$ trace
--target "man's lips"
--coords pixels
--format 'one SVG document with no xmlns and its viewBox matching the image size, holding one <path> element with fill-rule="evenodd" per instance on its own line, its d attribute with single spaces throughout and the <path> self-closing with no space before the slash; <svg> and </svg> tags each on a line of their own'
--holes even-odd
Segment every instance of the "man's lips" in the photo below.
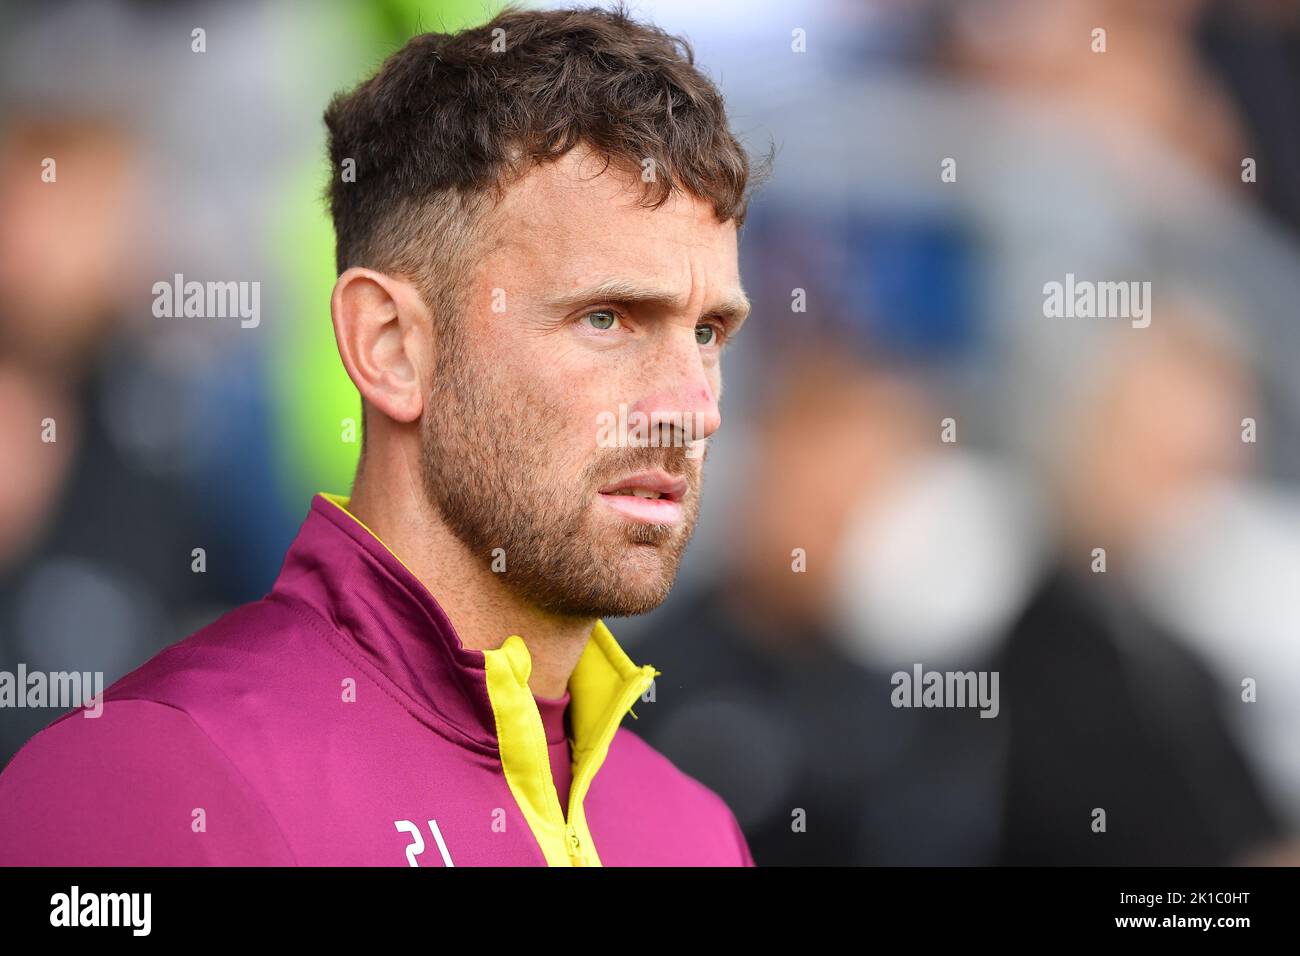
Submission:
<svg viewBox="0 0 1300 956">
<path fill-rule="evenodd" d="M 633 520 L 655 524 L 674 524 L 680 521 L 683 513 L 682 500 L 688 488 L 688 482 L 683 478 L 670 476 L 665 472 L 658 470 L 633 474 L 608 485 L 600 490 L 599 497 L 614 510 Z"/>
<path fill-rule="evenodd" d="M 689 487 L 685 478 L 672 476 L 661 470 L 635 473 L 599 489 L 601 494 L 630 493 L 634 492 L 644 499 L 664 498 L 674 501 L 680 501 Z"/>
</svg>

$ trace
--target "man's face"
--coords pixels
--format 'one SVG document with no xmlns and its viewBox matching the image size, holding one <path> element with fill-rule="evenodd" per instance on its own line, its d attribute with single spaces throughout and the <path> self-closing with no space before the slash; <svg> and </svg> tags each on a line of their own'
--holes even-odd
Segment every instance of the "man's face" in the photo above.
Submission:
<svg viewBox="0 0 1300 956">
<path fill-rule="evenodd" d="M 647 612 L 666 598 L 699 513 L 704 446 L 688 442 L 710 436 L 720 424 L 720 351 L 748 310 L 739 282 L 735 225 L 717 223 L 710 204 L 677 193 L 655 211 L 638 206 L 641 182 L 577 148 L 555 163 L 537 168 L 513 186 L 495 212 L 503 240 L 476 265 L 464 315 L 452 324 L 452 334 L 437 343 L 435 378 L 422 421 L 423 467 L 430 497 L 453 532 L 483 561 L 504 557 L 503 578 L 520 594 L 551 613 L 582 617 L 619 616 Z"/>
</svg>

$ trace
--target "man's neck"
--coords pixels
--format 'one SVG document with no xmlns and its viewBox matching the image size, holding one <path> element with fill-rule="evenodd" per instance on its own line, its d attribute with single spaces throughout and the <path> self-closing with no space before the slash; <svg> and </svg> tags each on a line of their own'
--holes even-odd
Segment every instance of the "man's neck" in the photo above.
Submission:
<svg viewBox="0 0 1300 956">
<path fill-rule="evenodd" d="M 490 567 L 491 555 L 472 555 L 463 543 L 449 530 L 418 487 L 382 490 L 359 476 L 347 509 L 381 539 L 430 591 L 449 618 L 466 648 L 485 650 L 499 648 L 510 635 L 519 634 L 527 644 L 532 663 L 529 685 L 536 697 L 562 698 L 596 621 L 549 616 L 513 593 Z"/>
</svg>

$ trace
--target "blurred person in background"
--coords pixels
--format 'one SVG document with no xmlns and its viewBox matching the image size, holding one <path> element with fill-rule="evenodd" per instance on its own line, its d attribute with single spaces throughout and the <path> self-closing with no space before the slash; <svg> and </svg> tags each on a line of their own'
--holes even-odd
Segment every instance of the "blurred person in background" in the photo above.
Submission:
<svg viewBox="0 0 1300 956">
<path fill-rule="evenodd" d="M 277 26 L 262 4 L 80 2 L 7 6 L 0 36 L 0 139 L 5 173 L 0 186 L 0 362 L 9 402 L 0 424 L 6 435 L 5 533 L 0 608 L 0 670 L 103 671 L 105 686 L 236 601 L 264 593 L 280 563 L 272 544 L 289 539 L 297 518 L 278 499 L 259 331 L 153 315 L 153 284 L 179 273 L 206 280 L 262 275 L 257 234 L 235 210 L 259 207 L 275 168 L 276 109 L 259 49 Z M 60 712 L 49 707 L 0 710 L 0 763 Z M 223 41 L 205 54 L 192 51 L 195 21 Z M 54 420 L 54 435 L 42 435 L 45 418 Z"/>
<path fill-rule="evenodd" d="M 966 199 L 998 241 L 991 284 L 1005 344 L 1006 384 L 1000 400 L 1006 443 L 1053 506 L 1055 559 L 1010 640 L 1004 662 L 1016 672 L 1022 707 L 1008 706 L 1013 739 L 1003 859 L 1021 862 L 1229 862 L 1293 829 L 1300 798 L 1295 750 L 1282 734 L 1300 667 L 1282 634 L 1284 595 L 1298 578 L 1292 563 L 1267 558 L 1300 548 L 1291 506 L 1297 474 L 1293 445 L 1276 430 L 1258 444 L 1242 444 L 1241 419 L 1261 414 L 1294 435 L 1296 332 L 1285 319 L 1298 290 L 1295 242 L 1251 207 L 1282 201 L 1297 169 L 1280 121 L 1268 125 L 1264 155 L 1240 109 L 1241 71 L 1224 75 L 1205 54 L 1279 45 L 1264 35 L 1289 20 L 1280 9 L 1179 1 L 1159 4 L 954 5 L 942 61 L 957 80 L 1006 98 L 1006 130 L 977 146 L 979 161 L 1007 171 L 1006 187 L 972 191 Z M 1113 333 L 1095 322 L 1038 319 L 1043 284 L 1069 272 L 1091 279 L 1196 275 L 1196 291 L 1175 278 L 1156 281 L 1152 328 Z M 1057 801 L 1086 791 L 1089 778 L 1118 806 L 1125 839 L 1103 840 L 1069 827 L 1053 829 Z M 1200 527 L 1200 568 L 1165 566 L 1160 600 L 1152 595 L 1157 550 L 1166 554 L 1176 517 Z M 1062 537 L 1078 548 L 1087 536 L 1115 538 L 1120 564 L 1096 578 L 1075 553 L 1061 554 Z M 1272 115 L 1293 96 L 1293 81 L 1261 88 L 1256 75 L 1249 116 Z M 1242 709 L 1241 677 L 1263 669 L 1271 672 L 1279 692 L 1253 709 Z M 1065 383 L 1099 382 L 1096 401 L 1065 412 Z M 1169 685 L 1155 698 L 1134 687 L 1134 675 Z M 1107 31 L 1104 53 L 1076 41 L 1097 28 Z M 1211 555 L 1235 542 L 1238 573 Z M 1034 443 L 1045 436 L 1057 460 L 1045 468 Z M 1242 174 L 1247 156 L 1259 165 L 1259 181 Z M 1099 397 L 1110 386 L 1136 400 Z M 1057 655 L 1081 654 L 1070 671 Z M 1214 487 L 1219 508 L 1201 507 Z M 1261 496 L 1271 469 L 1275 493 Z M 1211 526 L 1223 546 L 1207 544 Z M 1088 478 L 1064 478 L 1071 467 Z"/>
<path fill-rule="evenodd" d="M 1052 565 L 998 656 L 1010 744 L 1001 860 L 1013 864 L 1195 865 L 1232 863 L 1284 837 L 1285 826 L 1260 783 L 1227 710 L 1235 700 L 1184 636 L 1147 614 L 1134 592 L 1139 552 L 1181 506 L 1207 484 L 1239 476 L 1247 461 L 1238 426 L 1242 410 L 1254 407 L 1250 375 L 1228 343 L 1195 321 L 1195 306 L 1180 305 L 1170 283 L 1156 283 L 1165 293 L 1158 323 L 1144 329 L 1118 329 L 1079 358 L 1082 372 L 1058 384 L 1064 394 L 1050 429 L 1046 481 L 1053 502 L 1055 553 Z M 1098 810 L 1106 814 L 1102 831 L 1092 825 Z"/>
<path fill-rule="evenodd" d="M 0 451 L 5 479 L 0 485 L 0 670 L 14 673 L 21 662 L 30 671 L 103 671 L 105 686 L 180 636 L 198 611 L 215 599 L 213 577 L 192 573 L 190 552 L 200 540 L 193 505 L 148 452 L 150 412 L 167 409 L 177 383 L 158 378 L 140 358 L 140 347 L 125 327 L 126 288 L 139 278 L 132 210 L 140 193 L 138 154 L 132 136 L 110 122 L 90 117 L 43 118 L 13 113 L 0 130 L 0 408 Z M 0 764 L 56 714 L 48 709 L 6 708 L 0 721 Z M 42 177 L 46 158 L 55 158 L 51 182 Z"/>
</svg>

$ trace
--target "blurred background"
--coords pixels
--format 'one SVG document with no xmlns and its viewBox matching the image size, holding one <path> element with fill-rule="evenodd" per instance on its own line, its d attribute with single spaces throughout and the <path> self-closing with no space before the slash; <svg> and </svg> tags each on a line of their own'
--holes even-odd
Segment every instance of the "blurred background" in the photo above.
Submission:
<svg viewBox="0 0 1300 956">
<path fill-rule="evenodd" d="M 633 658 L 663 672 L 630 727 L 729 801 L 760 864 L 1144 864 L 1300 862 L 1300 333 L 1300 5 L 1290 0 L 852 0 L 816 2 L 646 0 L 633 12 L 687 38 L 727 98 L 733 128 L 755 156 L 776 144 L 775 174 L 756 199 L 741 239 L 742 273 L 755 313 L 728 358 L 724 426 L 711 445 L 703 518 L 671 599 L 650 616 L 608 623 Z M 0 7 L 0 670 L 103 670 L 106 685 L 232 606 L 265 594 L 314 491 L 348 491 L 358 447 L 343 425 L 360 404 L 337 359 L 329 319 L 333 239 L 324 205 L 323 107 L 415 33 L 477 24 L 500 8 L 486 0 L 46 2 Z M 186 278 L 261 282 L 261 323 L 155 318 L 152 285 Z M 1044 283 L 1084 280 L 1151 282 L 1151 322 L 1044 316 Z M 931 670 L 999 673 L 999 716 L 959 708 L 894 708 L 891 674 Z M 57 712 L 0 709 L 0 765 Z M 57 157 L 57 188 L 41 179 L 45 157 Z M 41 442 L 45 418 L 57 421 L 57 442 Z M 1106 833 L 1093 832 L 1093 809 L 1106 810 Z"/>
</svg>

